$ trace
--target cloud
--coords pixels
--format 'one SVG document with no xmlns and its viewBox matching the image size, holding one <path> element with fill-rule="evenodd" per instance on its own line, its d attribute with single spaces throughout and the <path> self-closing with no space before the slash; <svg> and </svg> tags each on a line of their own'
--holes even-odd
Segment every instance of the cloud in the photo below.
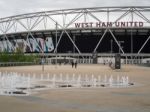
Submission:
<svg viewBox="0 0 150 112">
<path fill-rule="evenodd" d="M 150 4 L 149 0 L 1 0 L 0 3 L 0 17 L 2 17 L 14 15 L 27 13 L 41 11 L 49 10 L 62 9 L 74 8 L 91 7 L 95 7 L 112 6 L 150 6 Z"/>
</svg>

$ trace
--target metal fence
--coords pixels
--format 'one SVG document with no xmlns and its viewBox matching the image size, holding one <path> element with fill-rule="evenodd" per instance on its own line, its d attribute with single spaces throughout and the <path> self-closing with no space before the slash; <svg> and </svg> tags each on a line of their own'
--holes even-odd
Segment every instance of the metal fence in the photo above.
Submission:
<svg viewBox="0 0 150 112">
<path fill-rule="evenodd" d="M 19 66 L 32 65 L 38 64 L 39 63 L 31 62 L 0 62 L 0 66 L 2 67 L 13 66 Z"/>
</svg>

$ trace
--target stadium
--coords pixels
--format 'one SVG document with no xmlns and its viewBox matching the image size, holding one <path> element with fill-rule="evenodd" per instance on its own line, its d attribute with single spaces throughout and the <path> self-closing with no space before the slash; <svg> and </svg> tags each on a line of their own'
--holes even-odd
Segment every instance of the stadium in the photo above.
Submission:
<svg viewBox="0 0 150 112">
<path fill-rule="evenodd" d="M 104 112 L 150 112 L 150 70 L 148 66 L 150 65 L 150 6 L 123 6 L 121 7 L 97 7 L 89 8 L 67 9 L 29 13 L 2 18 L 0 18 L 0 98 L 0 110 L 3 112 L 26 112 Z M 37 6 L 35 0 L 33 6 Z M 133 4 L 133 1 L 126 1 Z M 109 3 L 113 6 L 113 1 Z M 31 0 L 29 4 L 33 4 Z M 22 7 L 24 5 L 18 4 Z M 58 3 L 55 0 L 54 3 Z M 52 2 L 49 3 L 53 5 Z"/>
<path fill-rule="evenodd" d="M 150 15 L 150 7 L 138 6 L 132 6 L 128 7 L 102 7 L 84 8 L 72 9 L 56 10 L 40 12 L 31 13 L 6 17 L 0 19 L 0 51 L 14 52 L 19 48 L 26 54 L 30 53 L 37 54 L 42 57 L 46 57 L 49 61 L 50 64 L 55 57 L 66 57 L 77 58 L 80 60 L 79 63 L 93 63 L 95 59 L 97 61 L 94 63 L 103 63 L 102 59 L 110 59 L 110 57 L 114 57 L 116 53 L 121 53 L 122 62 L 126 64 L 129 63 L 131 64 L 136 63 L 149 63 L 150 51 Z"/>
</svg>

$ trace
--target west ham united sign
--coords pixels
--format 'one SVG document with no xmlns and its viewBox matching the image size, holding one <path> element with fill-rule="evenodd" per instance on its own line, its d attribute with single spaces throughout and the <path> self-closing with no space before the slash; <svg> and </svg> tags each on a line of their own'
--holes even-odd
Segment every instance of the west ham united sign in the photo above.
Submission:
<svg viewBox="0 0 150 112">
<path fill-rule="evenodd" d="M 73 24 L 75 25 L 75 28 L 100 28 L 113 27 L 117 27 L 121 28 L 126 27 L 136 27 L 134 28 L 139 27 L 143 27 L 144 25 L 144 23 L 142 22 L 86 22 L 84 23 L 77 23 Z"/>
</svg>

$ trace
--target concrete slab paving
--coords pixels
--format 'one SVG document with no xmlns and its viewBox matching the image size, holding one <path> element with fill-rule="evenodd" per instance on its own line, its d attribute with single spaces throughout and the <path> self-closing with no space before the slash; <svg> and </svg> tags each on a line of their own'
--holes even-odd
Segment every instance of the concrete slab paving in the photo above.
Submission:
<svg viewBox="0 0 150 112">
<path fill-rule="evenodd" d="M 124 88 L 77 88 L 53 89 L 41 91 L 39 93 L 33 94 L 29 96 L 0 96 L 0 112 L 56 112 L 150 112 L 150 68 L 132 65 L 123 65 L 121 70 L 114 70 L 110 69 L 107 65 L 79 65 L 77 69 L 72 69 L 70 65 L 63 65 L 59 66 L 51 65 L 45 65 L 44 68 L 44 73 L 56 74 L 56 75 L 61 73 L 66 74 L 66 73 L 71 74 L 75 73 L 76 74 L 86 75 L 84 74 L 92 75 L 92 74 L 96 76 L 99 75 L 105 76 L 103 75 L 112 75 L 115 77 L 118 75 L 122 76 L 123 75 L 128 75 L 131 82 L 132 82 L 136 85 L 130 87 Z M 37 77 L 38 76 L 42 73 L 42 66 L 21 66 L 19 67 L 2 67 L 1 66 L 0 71 L 11 71 L 21 73 L 36 73 Z"/>
</svg>

